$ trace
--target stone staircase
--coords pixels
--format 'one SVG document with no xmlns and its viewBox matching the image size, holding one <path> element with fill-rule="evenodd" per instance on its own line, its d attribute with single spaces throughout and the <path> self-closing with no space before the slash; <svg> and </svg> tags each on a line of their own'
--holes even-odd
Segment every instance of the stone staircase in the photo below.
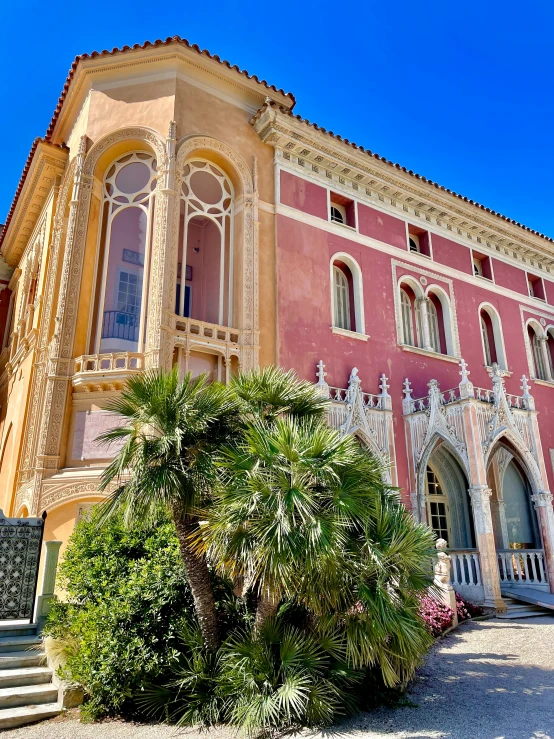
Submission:
<svg viewBox="0 0 554 739">
<path fill-rule="evenodd" d="M 58 687 L 52 683 L 53 671 L 47 667 L 41 639 L 38 635 L 36 624 L 2 625 L 0 629 L 0 731 L 21 726 L 55 716 L 61 713 L 63 709 L 58 700 Z"/>
<path fill-rule="evenodd" d="M 539 616 L 552 615 L 552 611 L 537 605 L 521 602 L 509 597 L 503 597 L 503 600 L 507 607 L 507 611 L 501 614 L 497 614 L 497 618 L 510 620 L 515 619 L 535 617 Z"/>
</svg>

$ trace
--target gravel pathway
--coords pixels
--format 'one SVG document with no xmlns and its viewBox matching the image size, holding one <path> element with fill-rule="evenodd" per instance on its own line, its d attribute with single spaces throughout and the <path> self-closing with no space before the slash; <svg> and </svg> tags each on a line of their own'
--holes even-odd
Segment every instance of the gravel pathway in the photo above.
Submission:
<svg viewBox="0 0 554 739">
<path fill-rule="evenodd" d="M 554 739 L 554 616 L 514 621 L 493 620 L 469 623 L 437 642 L 409 693 L 407 706 L 394 709 L 383 709 L 357 717 L 316 739 Z M 174 728 L 161 726 L 140 726 L 118 722 L 83 725 L 72 717 L 5 732 L 6 739 L 128 739 L 163 739 L 177 736 Z M 221 730 L 200 734 L 189 729 L 178 735 L 190 739 L 229 739 L 229 732 Z"/>
</svg>

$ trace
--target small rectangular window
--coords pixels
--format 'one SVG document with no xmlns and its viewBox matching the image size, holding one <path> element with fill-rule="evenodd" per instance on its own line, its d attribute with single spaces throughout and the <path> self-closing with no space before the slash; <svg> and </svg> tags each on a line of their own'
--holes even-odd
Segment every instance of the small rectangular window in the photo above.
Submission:
<svg viewBox="0 0 554 739">
<path fill-rule="evenodd" d="M 529 296 L 536 298 L 540 300 L 545 301 L 545 295 L 544 284 L 542 278 L 528 273 L 527 276 Z"/>
<path fill-rule="evenodd" d="M 354 201 L 338 193 L 331 192 L 330 194 L 329 213 L 331 222 L 338 223 L 356 229 L 356 210 Z"/>
<path fill-rule="evenodd" d="M 489 257 L 476 251 L 472 251 L 472 267 L 474 276 L 484 278 L 492 281 L 493 277 L 492 270 L 491 261 Z"/>
<path fill-rule="evenodd" d="M 409 251 L 421 254 L 425 256 L 431 257 L 431 241 L 429 232 L 417 226 L 408 224 L 408 249 Z"/>
</svg>

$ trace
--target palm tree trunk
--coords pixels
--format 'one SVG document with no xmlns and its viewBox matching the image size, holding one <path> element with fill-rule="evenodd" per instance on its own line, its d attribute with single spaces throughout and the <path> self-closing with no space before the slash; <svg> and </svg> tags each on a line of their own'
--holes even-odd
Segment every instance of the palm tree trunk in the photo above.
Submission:
<svg viewBox="0 0 554 739">
<path fill-rule="evenodd" d="M 259 598 L 256 610 L 254 628 L 255 633 L 259 633 L 259 632 L 266 620 L 274 616 L 277 611 L 279 601 L 274 599 L 268 592 L 262 592 Z"/>
<path fill-rule="evenodd" d="M 218 621 L 210 575 L 206 559 L 203 555 L 198 555 L 192 548 L 190 541 L 191 535 L 196 531 L 197 525 L 194 519 L 182 513 L 178 506 L 173 506 L 173 518 L 181 553 L 192 594 L 199 626 L 206 646 L 210 651 L 215 651 L 220 645 L 220 639 Z"/>
</svg>

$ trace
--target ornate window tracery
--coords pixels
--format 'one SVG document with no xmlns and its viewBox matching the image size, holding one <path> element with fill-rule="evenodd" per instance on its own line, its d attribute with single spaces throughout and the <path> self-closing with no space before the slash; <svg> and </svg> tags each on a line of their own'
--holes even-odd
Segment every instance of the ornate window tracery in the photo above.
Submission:
<svg viewBox="0 0 554 739">
<path fill-rule="evenodd" d="M 181 190 L 178 258 L 175 310 L 176 315 L 190 317 L 213 324 L 232 325 L 233 235 L 233 212 L 234 190 L 228 177 L 220 168 L 210 161 L 193 159 L 184 166 Z"/>
<path fill-rule="evenodd" d="M 122 155 L 108 168 L 104 180 L 97 285 L 95 301 L 95 318 L 91 340 L 92 351 L 103 353 L 115 351 L 140 351 L 144 343 L 147 312 L 149 265 L 157 172 L 155 159 L 150 153 L 139 151 Z M 129 254 L 135 255 L 133 260 L 129 260 Z"/>
</svg>

